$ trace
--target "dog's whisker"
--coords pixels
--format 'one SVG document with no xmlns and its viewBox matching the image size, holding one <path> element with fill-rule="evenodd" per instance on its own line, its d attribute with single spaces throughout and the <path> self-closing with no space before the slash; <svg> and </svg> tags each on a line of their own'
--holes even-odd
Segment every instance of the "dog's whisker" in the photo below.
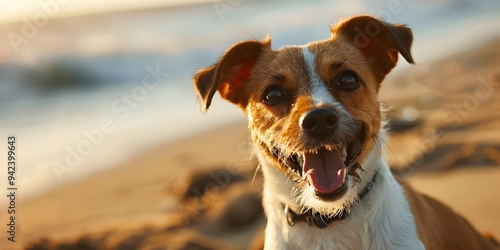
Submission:
<svg viewBox="0 0 500 250">
<path fill-rule="evenodd" d="M 256 178 L 258 171 L 261 167 L 261 165 L 262 164 L 258 163 L 255 169 L 255 171 L 252 178 L 248 192 L 250 192 L 252 188 Z"/>
<path fill-rule="evenodd" d="M 373 139 L 374 141 L 378 141 L 380 143 L 384 143 L 394 157 L 398 163 L 399 165 L 399 159 L 394 151 L 391 146 L 385 139 L 378 135 L 376 135 Z"/>
<path fill-rule="evenodd" d="M 374 143 L 375 146 L 379 154 L 383 153 L 382 152 L 381 146 L 380 143 L 381 143 L 378 139 L 377 141 L 377 137 L 373 135 L 370 135 L 370 137 Z"/>
</svg>

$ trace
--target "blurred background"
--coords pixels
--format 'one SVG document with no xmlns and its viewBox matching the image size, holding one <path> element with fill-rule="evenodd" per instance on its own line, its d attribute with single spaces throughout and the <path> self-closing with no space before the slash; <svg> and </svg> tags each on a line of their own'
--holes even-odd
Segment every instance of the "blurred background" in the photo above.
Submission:
<svg viewBox="0 0 500 250">
<path fill-rule="evenodd" d="M 486 214 L 477 227 L 500 236 L 500 205 L 466 201 L 459 188 L 471 190 L 464 182 L 481 189 L 495 190 L 500 160 L 500 106 L 496 97 L 500 75 L 499 69 L 500 3 L 496 0 L 384 0 L 370 1 L 198 0 L 88 1 L 70 0 L 20 0 L 0 2 L 0 137 L 17 136 L 18 237 L 21 241 L 14 243 L 0 241 L 15 249 L 35 242 L 40 249 L 60 249 L 62 243 L 75 250 L 77 245 L 91 249 L 144 249 L 155 246 L 166 249 L 187 249 L 191 246 L 218 249 L 246 248 L 262 228 L 264 221 L 259 203 L 260 178 L 254 178 L 256 166 L 249 149 L 244 116 L 237 108 L 216 98 L 208 114 L 201 114 L 191 80 L 194 72 L 215 62 L 230 45 L 244 39 L 261 39 L 270 33 L 273 48 L 329 38 L 329 24 L 356 14 L 373 14 L 391 23 L 407 23 L 413 30 L 415 38 L 413 54 L 418 66 L 409 67 L 403 59 L 384 84 L 381 96 L 393 109 L 388 113 L 394 134 L 389 140 L 388 154 L 397 172 L 407 177 L 421 189 L 456 202 L 465 215 L 479 208 Z M 238 201 L 237 191 L 221 191 L 211 197 L 233 197 L 233 202 L 219 207 L 210 202 L 201 207 L 187 204 L 186 197 L 203 196 L 192 191 L 197 182 L 205 191 L 206 177 L 224 187 L 242 178 L 240 190 L 247 198 Z M 240 223 L 245 229 L 231 233 L 210 230 L 222 220 L 233 229 L 232 222 L 243 208 L 230 206 L 241 203 L 251 203 L 253 217 Z M 480 169 L 449 172 L 458 165 L 467 167 L 482 165 Z M 2 177 L 0 183 L 6 191 L 6 178 Z M 189 245 L 193 238 L 204 242 Z M 203 210 L 203 219 L 193 210 Z M 0 163 L 5 165 L 7 158 L 0 156 Z M 228 165 L 237 167 L 228 172 Z M 0 217 L 6 221 L 6 211 Z"/>
</svg>

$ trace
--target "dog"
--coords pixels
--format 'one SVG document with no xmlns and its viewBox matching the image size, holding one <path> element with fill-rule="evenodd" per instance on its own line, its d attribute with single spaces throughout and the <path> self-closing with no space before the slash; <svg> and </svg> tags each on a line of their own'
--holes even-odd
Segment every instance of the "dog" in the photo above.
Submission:
<svg viewBox="0 0 500 250">
<path fill-rule="evenodd" d="M 236 104 L 248 116 L 249 128 L 264 176 L 263 205 L 268 220 L 265 233 L 264 249 L 491 249 L 500 248 L 494 241 L 481 235 L 466 220 L 438 201 L 415 191 L 392 175 L 381 146 L 385 140 L 384 119 L 377 96 L 384 78 L 395 66 L 400 54 L 409 63 L 414 63 L 411 53 L 413 38 L 412 30 L 403 24 L 390 24 L 368 15 L 361 15 L 344 20 L 331 27 L 331 38 L 298 46 L 287 46 L 277 50 L 272 49 L 269 35 L 262 41 L 250 40 L 237 43 L 228 49 L 216 64 L 196 72 L 194 82 L 204 112 L 208 109 L 216 92 L 224 99 Z"/>
</svg>

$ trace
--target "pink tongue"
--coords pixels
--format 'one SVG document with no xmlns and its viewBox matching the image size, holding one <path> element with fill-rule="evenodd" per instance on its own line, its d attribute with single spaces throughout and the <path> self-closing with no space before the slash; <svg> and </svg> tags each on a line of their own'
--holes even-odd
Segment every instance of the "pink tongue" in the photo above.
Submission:
<svg viewBox="0 0 500 250">
<path fill-rule="evenodd" d="M 303 155 L 304 159 L 303 170 L 303 176 L 309 172 L 307 176 L 309 182 L 314 188 L 318 192 L 325 194 L 331 193 L 339 189 L 343 184 L 347 174 L 347 169 L 343 162 L 339 151 L 337 150 L 330 151 L 325 149 L 321 149 L 316 154 L 306 153 Z"/>
</svg>

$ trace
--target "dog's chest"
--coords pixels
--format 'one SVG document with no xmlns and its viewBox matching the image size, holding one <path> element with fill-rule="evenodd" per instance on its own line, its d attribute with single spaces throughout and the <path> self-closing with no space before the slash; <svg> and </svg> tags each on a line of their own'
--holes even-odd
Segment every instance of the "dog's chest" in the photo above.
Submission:
<svg viewBox="0 0 500 250">
<path fill-rule="evenodd" d="M 390 173 L 386 165 L 380 169 L 377 183 L 368 195 L 352 211 L 347 219 L 340 221 L 335 221 L 326 228 L 322 229 L 310 226 L 302 222 L 297 223 L 292 227 L 287 224 L 281 208 L 275 201 L 278 188 L 268 182 L 265 188 L 264 197 L 268 202 L 264 202 L 265 209 L 268 214 L 269 220 L 268 230 L 272 230 L 276 232 L 272 240 L 277 240 L 276 249 L 396 249 L 425 249 L 418 237 L 414 220 L 409 204 L 404 195 L 403 190 Z"/>
</svg>

